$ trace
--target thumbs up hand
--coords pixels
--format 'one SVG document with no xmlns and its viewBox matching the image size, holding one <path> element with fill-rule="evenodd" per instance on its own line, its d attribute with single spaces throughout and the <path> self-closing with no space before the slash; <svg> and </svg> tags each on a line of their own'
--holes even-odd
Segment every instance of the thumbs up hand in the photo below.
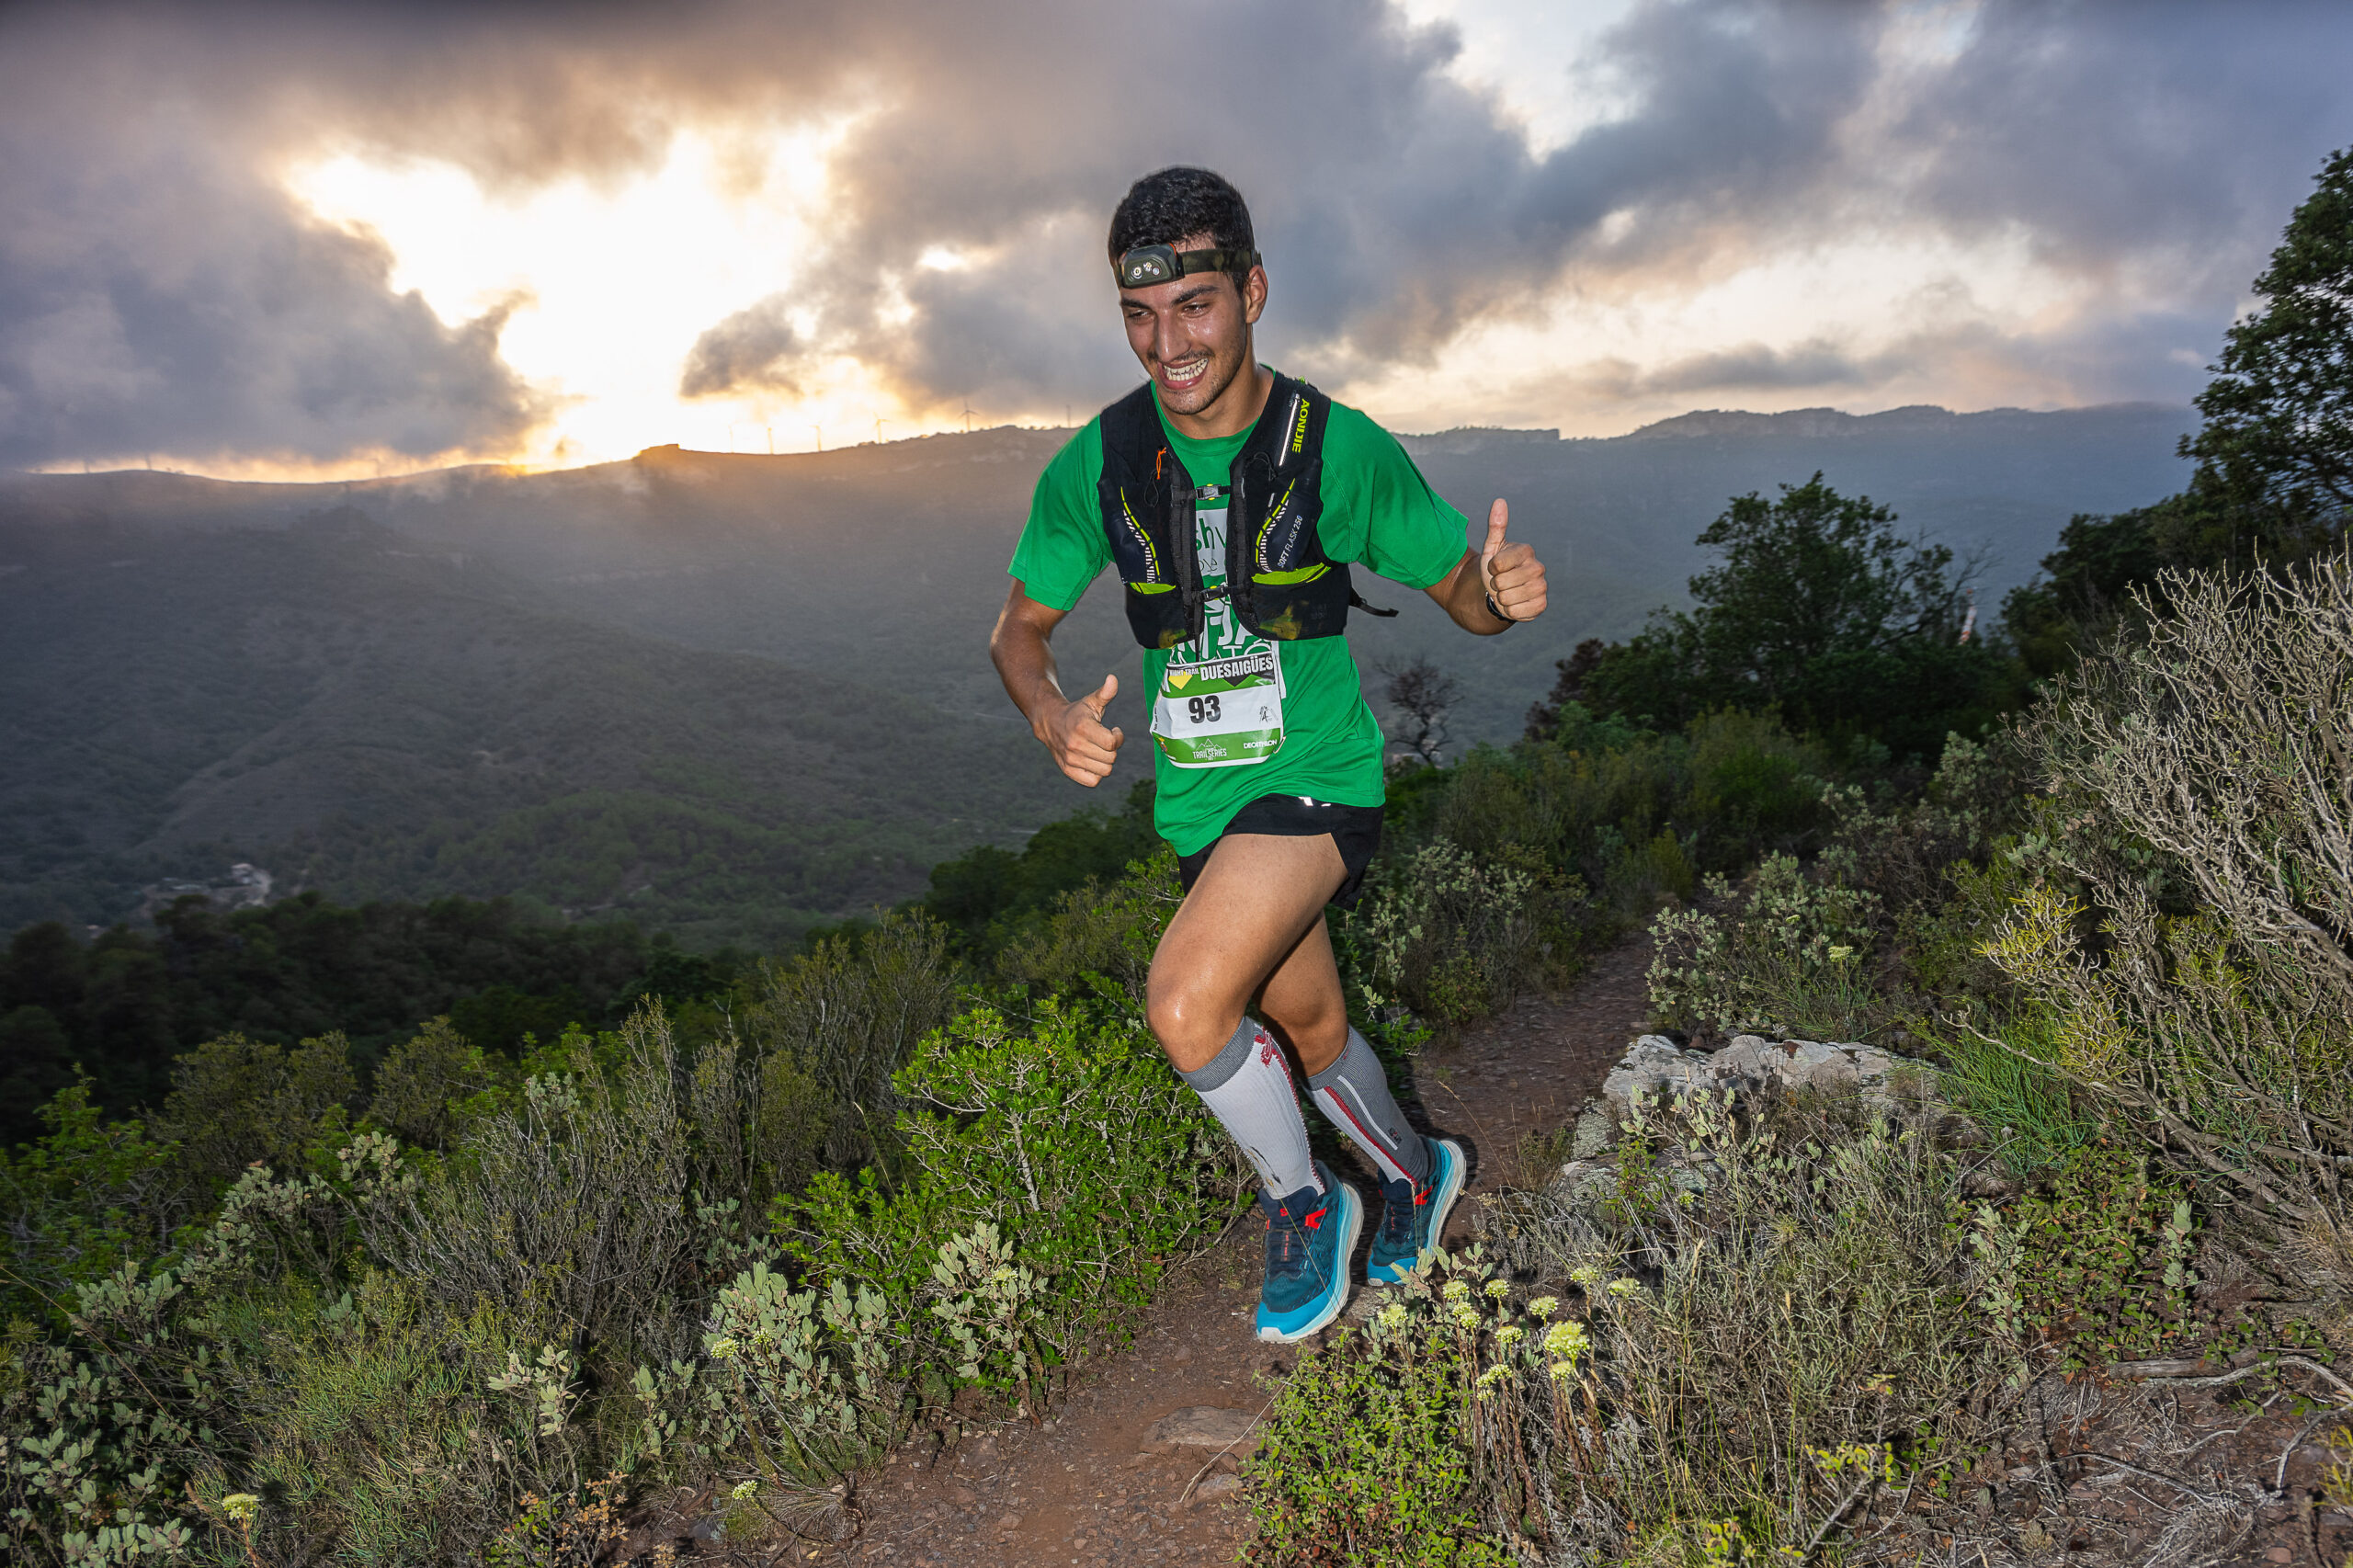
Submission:
<svg viewBox="0 0 2353 1568">
<path fill-rule="evenodd" d="M 1074 700 L 1048 719 L 1044 738 L 1058 765 L 1073 780 L 1092 789 L 1111 772 L 1118 748 L 1124 743 L 1123 731 L 1102 723 L 1102 715 L 1118 691 L 1117 675 L 1108 675 L 1097 689 Z"/>
<path fill-rule="evenodd" d="M 1529 619 L 1541 613 L 1547 603 L 1545 569 L 1527 543 L 1506 543 L 1507 503 L 1499 497 L 1491 506 L 1486 539 L 1480 556 L 1480 574 L 1488 599 L 1511 621 Z"/>
</svg>

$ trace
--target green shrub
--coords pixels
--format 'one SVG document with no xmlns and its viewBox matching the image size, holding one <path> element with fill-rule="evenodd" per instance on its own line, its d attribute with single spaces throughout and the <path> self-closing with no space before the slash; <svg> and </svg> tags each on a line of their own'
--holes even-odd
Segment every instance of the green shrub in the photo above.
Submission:
<svg viewBox="0 0 2353 1568">
<path fill-rule="evenodd" d="M 447 1145 L 460 1127 L 467 1103 L 496 1086 L 513 1085 L 512 1064 L 490 1057 L 455 1028 L 449 1017 L 430 1018 L 409 1040 L 392 1046 L 377 1073 L 368 1104 L 369 1119 L 411 1143 L 437 1150 Z"/>
<path fill-rule="evenodd" d="M 0 1297 L 0 1322 L 19 1317 L 63 1326 L 69 1303 L 79 1288 L 115 1274 L 123 1265 L 164 1252 L 175 1229 L 194 1215 L 199 1194 L 182 1170 L 173 1145 L 153 1140 L 140 1121 L 104 1122 L 83 1080 L 60 1092 L 40 1113 L 49 1131 L 38 1142 L 0 1156 L 0 1213 L 5 1213 L 10 1246 Z"/>
<path fill-rule="evenodd" d="M 2041 1188 L 2002 1204 L 1956 1205 L 1955 1222 L 1967 1219 L 1979 1261 L 1978 1300 L 1993 1322 L 2019 1350 L 2058 1347 L 2071 1369 L 2151 1354 L 2186 1338 L 2195 1345 L 2211 1326 L 2193 1312 L 2189 1292 L 2200 1280 L 2190 1266 L 2199 1231 L 2185 1187 L 2150 1175 L 2144 1155 L 2087 1145 L 2072 1151 L 2057 1163 Z"/>
<path fill-rule="evenodd" d="M 904 1306 L 892 1325 L 904 1363 L 930 1368 L 942 1384 L 1004 1382 L 1002 1374 L 962 1372 L 974 1360 L 942 1316 L 912 1306 L 950 1299 L 935 1271 L 946 1247 L 986 1224 L 1046 1291 L 1025 1329 L 1046 1364 L 1066 1362 L 1098 1334 L 1122 1335 L 1167 1268 L 1198 1247 L 1245 1201 L 1252 1178 L 1196 1096 L 1175 1076 L 1134 1009 L 1046 1002 L 1025 1024 L 989 1007 L 972 1009 L 926 1040 L 896 1082 L 906 1104 L 896 1131 L 904 1156 L 889 1170 L 821 1174 L 779 1221 L 789 1250 L 824 1278 L 855 1281 Z"/>
<path fill-rule="evenodd" d="M 554 1338 L 580 1334 L 622 1369 L 635 1359 L 665 1360 L 682 1352 L 694 1329 L 695 1278 L 713 1248 L 723 1248 L 734 1230 L 725 1186 L 704 1159 L 724 1157 L 745 1114 L 743 1076 L 726 1042 L 710 1049 L 691 1076 L 679 1057 L 664 1011 L 648 1006 L 628 1020 L 601 1062 L 587 1036 L 567 1036 L 568 1070 L 533 1075 L 510 1105 L 475 1119 L 451 1154 L 369 1191 L 359 1209 L 360 1227 L 371 1254 L 456 1311 L 490 1302 L 530 1334 Z"/>
<path fill-rule="evenodd" d="M 787 1276 L 756 1262 L 716 1295 L 698 1365 L 675 1360 L 665 1375 L 641 1366 L 631 1385 L 645 1412 L 642 1438 L 648 1455 L 675 1458 L 686 1452 L 754 1483 L 745 1496 L 793 1499 L 804 1500 L 869 1462 L 895 1432 L 900 1370 L 891 1364 L 891 1305 L 879 1292 L 862 1286 L 854 1293 L 837 1278 L 827 1290 L 793 1290 Z"/>
<path fill-rule="evenodd" d="M 1831 1527 L 1861 1482 L 1964 1459 L 1971 1400 L 2006 1369 L 1999 1344 L 1971 1301 L 1966 1227 L 1950 1222 L 1965 1167 L 1933 1143 L 1928 1127 L 1863 1116 L 1851 1101 L 1789 1102 L 1758 1121 L 1734 1119 L 1726 1097 L 1699 1095 L 1659 1113 L 1638 1107 L 1603 1180 L 1582 1175 L 1498 1199 L 1487 1228 L 1515 1267 L 1573 1281 L 1582 1291 L 1591 1358 L 1552 1452 L 1563 1500 L 1583 1498 L 1580 1544 L 1597 1560 L 1692 1564 L 1804 1550 Z"/>
<path fill-rule="evenodd" d="M 1823 778 L 1830 774 L 1830 757 L 1817 743 L 1789 732 L 1775 716 L 1723 710 L 1696 716 L 1688 726 L 1690 783 L 1675 809 L 1678 820 L 1702 829 L 1712 869 L 1744 866 L 1762 850 L 1791 847 L 1816 826 L 1823 815 Z"/>
<path fill-rule="evenodd" d="M 1738 915 L 1691 908 L 1665 910 L 1652 926 L 1657 950 L 1649 975 L 1650 993 L 1659 1019 L 1667 1024 L 1714 1028 L 1722 1033 L 1756 1032 L 1836 1040 L 1866 1040 L 1883 1020 L 1884 1008 L 1870 977 L 1877 898 L 1869 892 L 1809 878 L 1791 857 L 1773 855 L 1758 867 Z M 1729 905 L 1735 895 L 1728 881 L 1711 877 L 1708 889 L 1718 905 Z"/>
<path fill-rule="evenodd" d="M 234 1417 L 192 1485 L 208 1519 L 222 1521 L 222 1498 L 240 1493 L 263 1500 L 250 1524 L 250 1540 L 265 1559 L 290 1559 L 326 1548 L 340 1561 L 391 1564 L 461 1562 L 508 1521 L 517 1495 L 569 1492 L 583 1483 L 594 1442 L 570 1421 L 581 1394 L 570 1352 L 528 1336 L 517 1322 L 484 1303 L 456 1311 L 436 1303 L 417 1283 L 372 1269 L 350 1290 L 329 1298 L 304 1284 L 211 1292 L 193 1317 L 215 1359 L 219 1401 Z"/>
<path fill-rule="evenodd" d="M 1131 864 L 1122 879 L 1108 885 L 1092 881 L 1061 895 L 1051 915 L 1028 928 L 1001 950 L 997 967 L 1006 977 L 1049 994 L 1085 994 L 1091 989 L 1090 976 L 1101 976 L 1138 1006 L 1143 1004 L 1152 957 L 1182 896 L 1176 858 L 1172 847 L 1163 844 L 1147 858 Z"/>
<path fill-rule="evenodd" d="M 1529 1345 L 1524 1325 L 1496 1340 L 1517 1314 L 1456 1279 L 1453 1301 L 1438 1299 L 1427 1278 L 1415 1278 L 1375 1315 L 1369 1328 L 1307 1355 L 1275 1395 L 1266 1434 L 1245 1467 L 1255 1530 L 1242 1561 L 1268 1568 L 1300 1565 L 1498 1565 L 1516 1562 L 1484 1518 L 1497 1501 L 1492 1455 L 1479 1440 L 1483 1426 L 1518 1415 L 1493 1410 L 1509 1396 L 1497 1384 L 1528 1380 Z M 1532 1500 L 1529 1509 L 1540 1521 L 1544 1503 Z"/>
<path fill-rule="evenodd" d="M 2035 1058 L 2049 1043 L 2040 1038 L 2040 1020 L 2029 1017 L 1995 1023 L 1996 1039 L 1970 1030 L 1938 1031 L 1931 1038 L 1944 1064 L 1938 1076 L 1943 1093 L 1987 1131 L 2005 1166 L 2017 1176 L 2027 1176 L 2088 1148 L 2102 1137 L 2103 1124 L 2081 1106 L 2067 1081 L 2038 1064 Z"/>
<path fill-rule="evenodd" d="M 961 980 L 945 927 L 920 911 L 897 911 L 860 939 L 840 935 L 822 940 L 807 955 L 761 961 L 746 1005 L 737 1010 L 733 1025 L 745 1048 L 759 1059 L 787 1056 L 813 1086 L 824 1159 L 837 1167 L 852 1166 L 882 1154 L 897 1104 L 892 1080 L 923 1037 L 947 1020 Z M 795 1102 L 795 1113 L 804 1117 L 812 1108 Z M 771 1142 L 782 1135 L 771 1122 Z M 794 1135 L 813 1142 L 808 1131 Z"/>
<path fill-rule="evenodd" d="M 1358 987 L 1368 1010 L 1377 1015 L 1401 1004 L 1421 1017 L 1450 1024 L 1478 1018 L 1506 1005 L 1567 948 L 1570 915 L 1582 901 L 1582 892 L 1524 849 L 1482 858 L 1441 836 L 1379 868 L 1361 907 L 1348 917 L 1350 945 L 1358 963 Z"/>
<path fill-rule="evenodd" d="M 335 1134 L 358 1093 L 347 1042 L 339 1032 L 303 1040 L 290 1051 L 231 1033 L 206 1042 L 173 1063 L 173 1090 L 151 1122 L 158 1139 L 177 1142 L 188 1171 L 198 1178 L 225 1184 L 256 1161 L 285 1163 Z"/>
<path fill-rule="evenodd" d="M 10 1330 L 6 1371 L 0 1373 L 0 1429 L 8 1439 L 0 1455 L 0 1489 L 12 1557 L 87 1568 L 156 1562 L 185 1553 L 201 1535 L 200 1522 L 191 1523 L 178 1491 L 187 1477 L 208 1460 L 212 1435 L 199 1426 L 205 1392 L 183 1383 L 189 1337 L 176 1329 L 170 1310 L 181 1291 L 168 1275 L 146 1278 L 133 1263 L 76 1292 L 69 1338 L 40 1341 L 21 1321 Z"/>
</svg>

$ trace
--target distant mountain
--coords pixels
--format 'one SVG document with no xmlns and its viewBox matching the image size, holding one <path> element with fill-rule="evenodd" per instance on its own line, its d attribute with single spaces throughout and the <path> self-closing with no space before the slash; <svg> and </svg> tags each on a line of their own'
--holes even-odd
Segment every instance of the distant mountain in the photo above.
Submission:
<svg viewBox="0 0 2353 1568">
<path fill-rule="evenodd" d="M 651 449 L 632 460 L 536 475 L 482 466 L 347 484 L 245 485 L 151 472 L 0 476 L 0 922 L 55 910 L 110 918 L 161 876 L 216 875 L 234 859 L 348 897 L 527 892 L 562 908 L 616 905 L 709 934 L 794 925 L 913 890 L 929 859 L 1090 803 L 1054 771 L 1001 695 L 984 648 L 1036 475 L 1069 432 L 1005 428 L 779 458 Z M 1427 653 L 1463 679 L 1456 741 L 1508 738 L 1576 640 L 1630 632 L 1703 563 L 1692 540 L 1734 494 L 1810 477 L 1894 506 L 1906 526 L 1984 557 L 1984 602 L 2029 575 L 2070 514 L 2140 506 L 2180 487 L 2189 410 L 2127 404 L 2066 412 L 1691 413 L 1618 438 L 1558 440 L 1555 432 L 1463 429 L 1404 438 L 1433 483 L 1480 527 L 1495 494 L 1552 565 L 1555 612 L 1495 640 L 1462 637 L 1418 593 L 1367 581 L 1366 597 L 1404 613 L 1350 627 L 1371 687 L 1381 663 Z M 1135 654 L 1113 595 L 1097 587 L 1056 638 L 1073 687 L 1121 673 L 1118 720 L 1142 735 Z"/>
</svg>

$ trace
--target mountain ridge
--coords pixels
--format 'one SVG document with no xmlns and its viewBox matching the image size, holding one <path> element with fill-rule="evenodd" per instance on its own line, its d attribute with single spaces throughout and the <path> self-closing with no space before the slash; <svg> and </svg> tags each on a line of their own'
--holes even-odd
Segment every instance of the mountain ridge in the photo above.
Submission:
<svg viewBox="0 0 2353 1568">
<path fill-rule="evenodd" d="M 533 473 L 486 464 L 347 482 L 273 484 L 153 472 L 0 476 L 0 918 L 113 918 L 143 884 L 247 861 L 346 898 L 524 892 L 556 909 L 611 903 L 705 934 L 801 926 L 915 892 L 929 861 L 1095 802 L 1061 777 L 1006 700 L 984 651 L 1037 473 L 1071 432 L 1008 426 L 776 457 L 655 447 L 621 461 Z M 1378 710 L 1382 668 L 1427 655 L 1461 680 L 1451 745 L 1509 738 L 1579 639 L 1627 635 L 1705 563 L 1694 540 L 1733 495 L 1809 477 L 1896 507 L 1904 527 L 1987 558 L 1981 604 L 2029 574 L 2071 513 L 2140 506 L 2179 488 L 2188 469 L 2174 452 L 2189 411 L 2132 405 L 2080 411 L 1677 415 L 1667 434 L 1560 440 L 1551 433 L 1471 429 L 1401 437 L 1435 489 L 1474 520 L 1498 494 L 1552 569 L 1552 613 L 1502 638 L 1467 639 L 1422 594 L 1381 585 L 1395 621 L 1353 620 L 1348 634 Z M 1056 633 L 1056 654 L 1073 688 L 1122 675 L 1111 718 L 1131 736 L 1109 795 L 1149 767 L 1135 649 L 1114 593 L 1090 592 Z"/>
</svg>

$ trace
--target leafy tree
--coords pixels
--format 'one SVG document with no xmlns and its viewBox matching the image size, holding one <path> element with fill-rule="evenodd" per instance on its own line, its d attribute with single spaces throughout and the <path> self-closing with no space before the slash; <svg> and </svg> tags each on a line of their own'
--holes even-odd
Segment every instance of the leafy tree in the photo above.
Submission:
<svg viewBox="0 0 2353 1568">
<path fill-rule="evenodd" d="M 2205 422 L 2197 436 L 2183 439 L 2181 454 L 2199 459 L 2201 476 L 2234 503 L 2261 514 L 2275 544 L 2302 544 L 2299 555 L 2341 532 L 2353 500 L 2353 148 L 2331 154 L 2317 178 L 2315 190 L 2295 211 L 2266 271 L 2253 285 L 2267 306 L 2232 326 L 2212 378 L 2196 401 Z"/>
<path fill-rule="evenodd" d="M 1957 571 L 1950 549 L 1900 538 L 1893 510 L 1833 491 L 1817 474 L 1770 501 L 1756 492 L 1734 499 L 1697 541 L 1720 552 L 1719 563 L 1688 581 L 1694 608 L 1686 613 L 1661 608 L 1633 640 L 1565 661 L 1554 703 L 1578 699 L 1593 710 L 1674 726 L 1713 709 L 1779 710 L 1790 726 L 1854 740 L 1877 740 L 1900 755 L 1934 756 L 1949 730 L 1976 731 L 1999 707 L 2006 687 L 2005 658 L 1979 639 L 1965 639 L 1968 570 Z M 1541 710 L 1530 716 L 1532 730 L 1552 722 Z"/>
<path fill-rule="evenodd" d="M 2046 676 L 2072 665 L 2075 651 L 2106 638 L 2121 621 L 2136 587 L 2164 605 L 2157 580 L 2162 569 L 2242 570 L 2259 564 L 2296 566 L 2343 538 L 2353 506 L 2353 149 L 2332 154 L 2254 287 L 2266 306 L 2233 325 L 2211 380 L 2196 400 L 2204 423 L 2178 449 L 2199 465 L 2184 492 L 2146 507 L 2106 517 L 2080 515 L 2072 520 L 2036 581 L 2012 592 L 2003 607 L 2006 622 L 2031 673 Z"/>
<path fill-rule="evenodd" d="M 2165 562 L 2154 513 L 2175 502 L 2109 516 L 2077 513 L 2062 532 L 2058 550 L 2043 558 L 2037 579 L 2012 591 L 2004 601 L 2004 621 L 2027 669 L 2037 677 L 2047 677 L 2072 664 L 2074 647 L 2113 626 L 2130 602 L 2131 588 L 2152 580 Z"/>
</svg>

